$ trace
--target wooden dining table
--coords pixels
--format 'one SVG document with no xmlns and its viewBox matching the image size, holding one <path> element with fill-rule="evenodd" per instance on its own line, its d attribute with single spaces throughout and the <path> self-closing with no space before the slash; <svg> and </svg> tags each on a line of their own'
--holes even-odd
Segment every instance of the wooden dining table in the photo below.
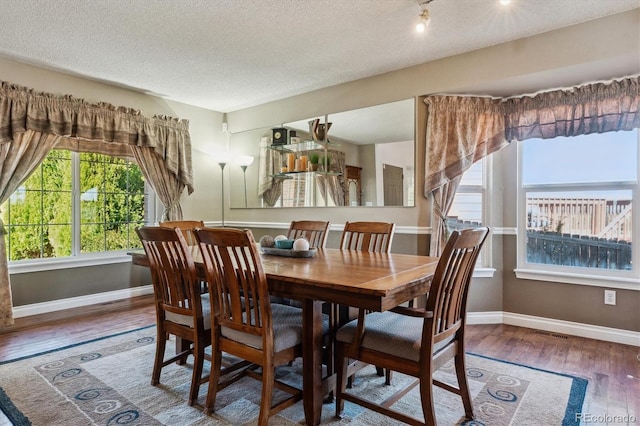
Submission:
<svg viewBox="0 0 640 426">
<path fill-rule="evenodd" d="M 298 258 L 261 254 L 262 263 L 267 277 L 270 294 L 301 301 L 303 314 L 303 400 L 306 424 L 315 426 L 320 423 L 323 398 L 335 385 L 335 375 L 323 378 L 322 371 L 322 303 L 327 302 L 374 311 L 388 310 L 428 292 L 438 259 L 434 257 L 389 253 L 378 253 L 333 249 L 318 249 L 313 257 Z M 143 250 L 130 253 L 134 265 L 149 266 Z M 193 253 L 199 276 L 204 277 L 203 265 L 196 246 Z"/>
</svg>

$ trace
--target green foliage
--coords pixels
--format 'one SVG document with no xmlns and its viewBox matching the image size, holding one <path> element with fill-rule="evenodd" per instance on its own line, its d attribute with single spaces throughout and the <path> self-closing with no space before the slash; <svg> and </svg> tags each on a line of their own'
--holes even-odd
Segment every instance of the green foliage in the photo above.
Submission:
<svg viewBox="0 0 640 426">
<path fill-rule="evenodd" d="M 7 241 L 10 260 L 28 259 L 46 257 L 63 257 L 72 255 L 73 216 L 72 187 L 72 164 L 70 151 L 53 150 L 42 163 L 2 207 L 1 217 L 8 229 Z M 85 253 L 126 249 L 140 245 L 133 229 L 144 224 L 144 180 L 138 166 L 124 160 L 91 153 L 82 153 L 80 157 L 80 252 Z"/>
<path fill-rule="evenodd" d="M 309 155 L 309 162 L 313 164 L 318 164 L 319 162 L 319 154 L 316 152 L 311 152 Z"/>
</svg>

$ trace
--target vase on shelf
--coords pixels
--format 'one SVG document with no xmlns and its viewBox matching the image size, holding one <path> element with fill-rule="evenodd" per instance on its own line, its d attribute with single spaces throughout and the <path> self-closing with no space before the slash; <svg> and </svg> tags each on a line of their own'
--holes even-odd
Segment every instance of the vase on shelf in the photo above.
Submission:
<svg viewBox="0 0 640 426">
<path fill-rule="evenodd" d="M 315 142 L 325 142 L 326 134 L 329 130 L 332 124 L 331 122 L 327 123 L 320 123 L 320 119 L 309 120 L 309 130 L 312 137 Z"/>
</svg>

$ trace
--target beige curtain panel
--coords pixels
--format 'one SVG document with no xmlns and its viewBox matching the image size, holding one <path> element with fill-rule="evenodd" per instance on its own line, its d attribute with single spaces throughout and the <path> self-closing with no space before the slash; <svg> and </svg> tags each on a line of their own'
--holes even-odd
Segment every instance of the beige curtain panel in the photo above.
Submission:
<svg viewBox="0 0 640 426">
<path fill-rule="evenodd" d="M 191 145 L 187 121 L 163 116 L 145 117 L 135 110 L 103 103 L 91 104 L 81 99 L 38 92 L 6 82 L 0 82 L 0 204 L 6 201 L 11 195 L 29 176 L 53 148 L 64 148 L 81 152 L 92 152 L 121 157 L 136 158 L 146 179 L 154 189 L 165 206 L 164 219 L 182 219 L 182 214 L 178 199 L 186 186 L 189 194 L 193 192 Z M 11 294 L 7 263 L 4 229 L 0 220 L 0 328 L 13 324 Z"/>
<path fill-rule="evenodd" d="M 448 96 L 428 96 L 424 101 L 428 108 L 428 112 L 426 124 L 425 179 L 424 196 L 428 198 L 431 192 L 468 169 L 475 162 L 487 155 L 500 149 L 508 144 L 504 136 L 504 109 L 501 99 L 474 97 Z"/>
<path fill-rule="evenodd" d="M 424 196 L 432 199 L 435 217 L 432 221 L 432 231 L 430 241 L 430 255 L 440 255 L 449 234 L 446 222 L 446 217 L 453 202 L 460 178 L 465 171 L 475 162 L 509 144 L 504 137 L 504 110 L 502 100 L 493 98 L 450 96 L 429 96 L 424 100 L 428 108 L 426 127 L 425 189 Z"/>
</svg>

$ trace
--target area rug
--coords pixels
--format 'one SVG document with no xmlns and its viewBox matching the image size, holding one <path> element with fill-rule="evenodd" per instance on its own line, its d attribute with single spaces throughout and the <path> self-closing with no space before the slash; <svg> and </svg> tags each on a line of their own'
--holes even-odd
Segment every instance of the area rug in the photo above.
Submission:
<svg viewBox="0 0 640 426">
<path fill-rule="evenodd" d="M 204 415 L 201 406 L 189 407 L 186 403 L 191 375 L 190 364 L 180 366 L 173 364 L 162 369 L 160 386 L 150 386 L 150 380 L 155 344 L 155 327 L 146 328 L 110 336 L 32 356 L 0 363 L 0 407 L 6 419 L 17 426 L 30 425 L 248 425 L 256 423 L 259 410 L 260 382 L 247 377 L 218 393 L 215 414 Z M 467 369 L 476 419 L 465 423 L 463 405 L 458 397 L 436 388 L 435 401 L 438 425 L 577 425 L 577 414 L 581 412 L 587 385 L 585 379 L 524 366 L 467 353 Z M 334 403 L 323 404 L 322 425 L 396 425 L 395 421 L 346 401 L 342 418 L 334 417 Z M 391 386 L 384 386 L 384 378 L 376 376 L 373 366 L 359 371 L 352 392 L 381 400 L 410 379 L 398 373 L 394 374 Z M 304 423 L 303 403 L 299 402 L 270 419 L 270 425 L 296 425 Z M 420 418 L 421 410 L 417 387 L 393 407 Z M 278 377 L 290 383 L 301 385 L 300 364 L 279 368 Z M 447 364 L 437 374 L 442 381 L 456 383 L 452 364 Z M 201 389 L 199 404 L 203 404 L 206 393 L 206 384 Z M 174 350 L 171 342 L 166 348 Z"/>
</svg>

